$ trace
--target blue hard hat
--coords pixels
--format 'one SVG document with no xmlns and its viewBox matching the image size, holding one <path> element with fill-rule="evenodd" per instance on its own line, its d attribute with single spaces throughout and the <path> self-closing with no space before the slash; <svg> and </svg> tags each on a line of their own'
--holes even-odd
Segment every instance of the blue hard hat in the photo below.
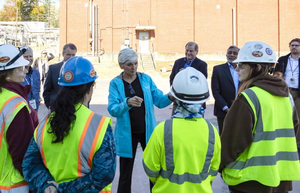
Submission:
<svg viewBox="0 0 300 193">
<path fill-rule="evenodd" d="M 75 56 L 75 57 L 70 58 L 62 67 L 60 71 L 60 75 L 58 80 L 58 84 L 62 86 L 74 86 L 86 84 L 90 82 L 95 81 L 98 77 L 94 68 L 91 62 L 88 60 L 84 58 L 79 56 Z"/>
</svg>

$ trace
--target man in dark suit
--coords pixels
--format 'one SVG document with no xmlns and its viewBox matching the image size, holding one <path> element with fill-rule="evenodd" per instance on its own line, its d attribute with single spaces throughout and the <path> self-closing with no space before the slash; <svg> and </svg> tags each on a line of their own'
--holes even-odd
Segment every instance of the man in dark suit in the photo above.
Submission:
<svg viewBox="0 0 300 193">
<path fill-rule="evenodd" d="M 299 117 L 300 113 L 300 75 L 299 77 L 300 71 L 300 66 L 299 68 L 300 60 L 300 38 L 295 38 L 291 40 L 289 44 L 290 52 L 288 55 L 280 57 L 275 68 L 275 72 L 281 72 L 284 78 L 284 79 L 288 86 L 291 94 L 293 98 L 298 114 Z"/>
<path fill-rule="evenodd" d="M 188 42 L 185 47 L 185 55 L 186 57 L 181 58 L 175 61 L 174 65 L 173 66 L 172 71 L 170 75 L 170 86 L 172 85 L 173 81 L 174 78 L 179 71 L 186 68 L 187 67 L 192 67 L 196 69 L 202 73 L 207 79 L 207 63 L 201 60 L 196 57 L 198 53 L 198 45 L 194 42 Z M 177 108 L 177 104 L 175 103 L 173 103 L 173 107 L 172 114 L 173 115 L 176 108 Z M 205 109 L 205 102 L 203 106 Z"/>
<path fill-rule="evenodd" d="M 181 70 L 186 68 L 187 67 L 193 67 L 204 74 L 204 75 L 207 79 L 207 63 L 201 60 L 196 57 L 198 53 L 198 45 L 194 42 L 188 42 L 185 47 L 185 55 L 186 57 L 181 58 L 175 61 L 175 63 L 174 63 L 170 77 L 170 86 L 172 85 L 175 75 Z"/>
<path fill-rule="evenodd" d="M 60 91 L 61 90 L 61 86 L 58 85 L 58 81 L 60 70 L 63 64 L 70 58 L 76 55 L 77 49 L 75 45 L 71 43 L 64 45 L 62 54 L 63 56 L 63 61 L 49 66 L 49 69 L 44 86 L 44 90 L 43 95 L 46 107 L 49 108 L 51 107 L 51 104 L 55 99 L 57 95 Z"/>
<path fill-rule="evenodd" d="M 230 46 L 227 50 L 226 56 L 227 58 L 227 63 L 214 66 L 212 76 L 211 83 L 211 87 L 213 95 L 215 99 L 214 110 L 214 114 L 217 118 L 219 130 L 221 136 L 223 125 L 224 119 L 232 104 L 235 98 L 238 91 L 239 83 L 239 79 L 238 74 L 235 70 L 236 64 L 232 62 L 237 59 L 239 48 L 235 46 Z"/>
</svg>

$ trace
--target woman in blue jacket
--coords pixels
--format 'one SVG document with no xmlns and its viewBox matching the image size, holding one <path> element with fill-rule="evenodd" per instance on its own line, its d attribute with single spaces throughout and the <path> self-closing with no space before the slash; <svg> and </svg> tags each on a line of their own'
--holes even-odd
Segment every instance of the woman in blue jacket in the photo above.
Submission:
<svg viewBox="0 0 300 193">
<path fill-rule="evenodd" d="M 163 94 L 163 92 L 157 88 L 151 77 L 143 73 L 137 72 L 138 62 L 138 56 L 132 49 L 126 48 L 119 52 L 118 60 L 120 67 L 123 71 L 120 75 L 116 77 L 110 82 L 108 102 L 108 111 L 110 115 L 117 118 L 116 125 L 114 133 L 117 152 L 117 155 L 120 156 L 120 176 L 118 186 L 118 193 L 131 193 L 131 179 L 137 145 L 139 141 L 143 149 L 145 149 L 147 143 L 157 123 L 154 114 L 154 105 L 160 108 L 164 108 L 172 103 L 170 94 Z"/>
</svg>

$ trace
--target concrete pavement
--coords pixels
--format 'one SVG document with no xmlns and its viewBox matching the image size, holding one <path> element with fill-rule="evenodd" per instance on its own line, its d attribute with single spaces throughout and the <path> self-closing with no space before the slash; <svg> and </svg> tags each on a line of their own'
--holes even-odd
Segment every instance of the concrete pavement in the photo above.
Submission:
<svg viewBox="0 0 300 193">
<path fill-rule="evenodd" d="M 107 110 L 108 96 L 108 92 L 110 79 L 99 79 L 98 77 L 92 100 L 90 104 L 90 109 L 95 112 L 99 114 L 111 117 Z M 132 193 L 149 193 L 149 181 L 147 177 L 144 172 L 142 164 L 142 149 L 139 145 L 135 160 L 132 183 Z M 157 86 L 160 89 L 165 93 L 169 92 L 169 83 L 168 79 L 162 78 L 157 72 L 153 71 L 154 72 L 147 72 L 148 75 L 150 75 Z M 229 193 L 227 186 L 220 177 L 219 174 L 213 182 L 213 192 L 218 193 Z M 162 109 L 155 108 L 155 113 L 157 121 L 160 122 L 169 118 L 172 110 L 172 105 Z M 205 118 L 211 121 L 217 128 L 217 123 L 216 119 L 213 115 L 213 108 L 214 100 L 211 94 L 210 100 L 207 103 L 207 108 L 205 114 Z M 117 168 L 114 180 L 112 186 L 112 192 L 115 193 L 117 192 L 118 181 L 119 175 L 119 169 Z M 43 118 L 47 113 L 47 111 L 44 105 L 41 105 L 39 112 L 39 119 Z M 293 182 L 294 190 L 290 193 L 300 193 L 300 182 Z M 113 119 L 113 128 L 115 123 L 115 118 L 111 118 Z M 208 80 L 209 84 L 210 86 L 210 80 Z"/>
</svg>

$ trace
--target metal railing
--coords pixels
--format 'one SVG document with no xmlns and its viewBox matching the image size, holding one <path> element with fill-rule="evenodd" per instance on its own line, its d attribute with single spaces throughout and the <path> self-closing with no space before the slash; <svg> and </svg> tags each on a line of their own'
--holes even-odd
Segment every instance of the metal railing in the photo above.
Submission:
<svg viewBox="0 0 300 193">
<path fill-rule="evenodd" d="M 151 44 L 151 49 L 150 53 L 154 67 L 155 70 L 156 68 L 156 64 L 155 59 L 153 55 L 154 51 L 154 46 L 152 42 Z"/>
</svg>

